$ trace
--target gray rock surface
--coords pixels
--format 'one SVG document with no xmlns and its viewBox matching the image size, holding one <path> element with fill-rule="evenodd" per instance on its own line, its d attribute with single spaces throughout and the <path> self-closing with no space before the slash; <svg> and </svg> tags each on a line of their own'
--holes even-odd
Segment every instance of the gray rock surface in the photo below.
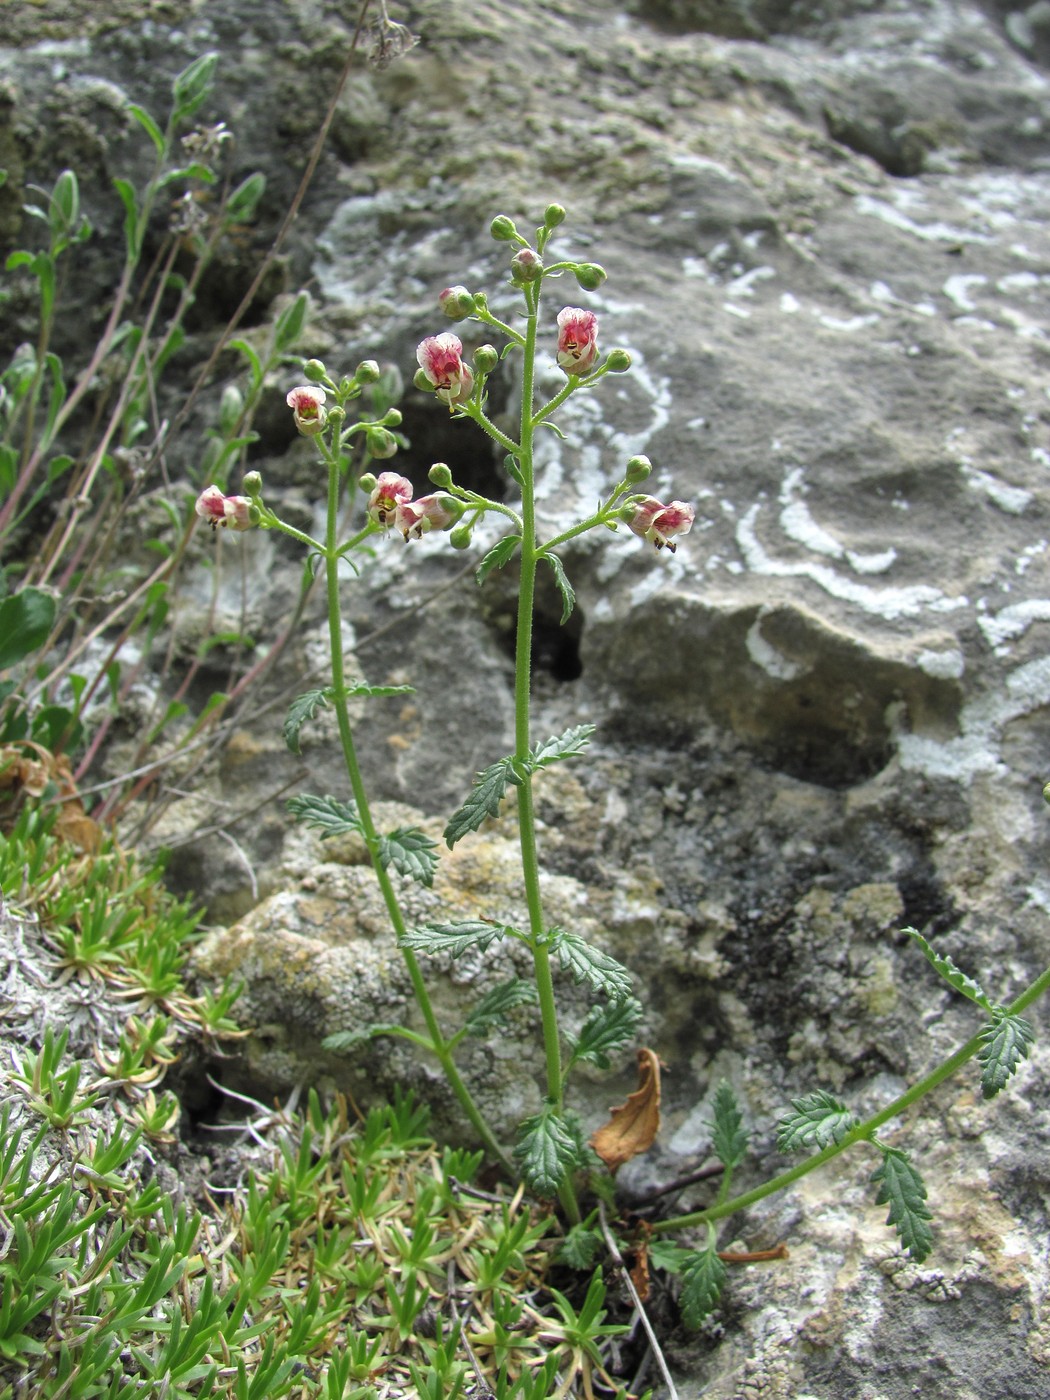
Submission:
<svg viewBox="0 0 1050 1400">
<path fill-rule="evenodd" d="M 1042 783 L 1050 775 L 1048 298 L 1050 250 L 1045 6 L 926 4 L 485 4 L 403 8 L 422 45 L 396 66 L 353 77 L 286 259 L 289 290 L 311 280 L 316 303 L 309 348 L 343 370 L 368 353 L 410 369 L 419 337 L 442 328 L 434 297 L 453 281 L 488 291 L 505 281 L 501 250 L 484 231 L 499 210 L 531 226 L 552 198 L 571 211 L 561 249 L 602 261 L 611 276 L 598 294 L 564 293 L 600 313 L 603 344 L 629 348 L 636 372 L 573 400 L 542 455 L 548 527 L 570 524 L 640 451 L 655 462 L 654 489 L 697 502 L 698 525 L 673 558 L 629 537 L 589 538 L 564 553 L 579 605 L 570 630 L 559 632 L 553 598 L 541 604 L 538 722 L 551 732 L 586 719 L 598 724 L 594 760 L 546 777 L 539 793 L 552 911 L 581 910 L 641 981 L 648 1040 L 668 1062 L 665 1133 L 648 1166 L 623 1174 L 639 1190 L 705 1159 L 711 1094 L 723 1075 L 738 1086 L 759 1159 L 741 1186 L 782 1167 L 772 1127 L 790 1097 L 820 1085 L 873 1110 L 973 1032 L 975 1021 L 896 931 L 914 923 L 1005 1001 L 1044 965 L 1050 888 Z M 1048 1396 L 1045 1057 L 1042 1053 L 991 1106 L 961 1076 L 890 1134 L 921 1163 L 938 1221 L 935 1255 L 920 1269 L 895 1252 L 860 1153 L 735 1223 L 748 1249 L 789 1241 L 789 1261 L 734 1272 L 724 1307 L 700 1335 L 671 1342 L 683 1393 L 718 1400 L 877 1400 Z M 0 114 L 0 138 L 39 182 L 76 157 L 107 176 L 117 169 L 120 94 L 149 102 L 174 70 L 209 46 L 224 51 L 218 110 L 236 129 L 246 169 L 263 163 L 271 180 L 259 246 L 291 191 L 346 48 L 348 24 L 320 6 L 219 2 L 84 28 L 78 6 L 53 5 L 43 34 L 37 6 L 16 5 L 0 67 L 12 101 Z M 396 1015 L 406 987 L 353 851 L 322 850 L 271 806 L 234 830 L 241 853 L 211 840 L 177 850 L 173 869 L 232 929 L 212 935 L 203 966 L 248 977 L 245 1010 L 259 1028 L 240 1069 L 245 1083 L 277 1090 L 311 1073 L 378 1090 L 421 1071 L 385 1042 L 354 1064 L 323 1059 L 318 1041 L 354 1013 Z M 345 601 L 360 672 L 418 686 L 410 708 L 366 710 L 360 725 L 371 781 L 390 803 L 409 803 L 438 829 L 472 771 L 505 752 L 511 725 L 509 581 L 493 577 L 481 593 L 442 543 L 389 541 Z M 212 796 L 243 810 L 304 769 L 282 750 L 273 714 L 236 737 L 200 795 L 172 809 L 164 838 L 191 832 Z M 470 427 L 409 390 L 405 470 L 420 484 L 431 460 L 496 489 L 499 465 Z M 280 543 L 226 538 L 223 556 L 248 560 L 255 635 L 288 607 L 300 561 Z M 465 843 L 447 902 L 512 909 L 503 827 Z M 309 513 L 317 496 L 308 444 L 289 441 L 279 411 L 257 462 L 276 508 Z M 488 1107 L 508 1096 L 502 1064 L 536 1056 L 525 1024 L 490 1061 L 479 1049 L 464 1063 Z M 313 611 L 285 663 L 289 688 L 324 660 L 321 618 Z M 304 787 L 331 790 L 335 735 L 310 730 Z M 625 1074 L 584 1088 L 589 1121 L 630 1087 Z M 442 1006 L 460 994 L 461 966 L 439 983 Z M 538 1092 L 532 1081 L 506 1099 L 509 1118 Z M 202 307 L 202 337 L 228 306 Z"/>
</svg>

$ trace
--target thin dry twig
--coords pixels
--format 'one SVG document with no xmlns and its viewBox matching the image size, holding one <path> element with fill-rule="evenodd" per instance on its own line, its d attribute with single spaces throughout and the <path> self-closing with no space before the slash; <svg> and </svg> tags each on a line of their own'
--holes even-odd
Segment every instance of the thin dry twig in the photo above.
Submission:
<svg viewBox="0 0 1050 1400">
<path fill-rule="evenodd" d="M 631 1296 L 639 1318 L 645 1332 L 652 1352 L 666 1384 L 670 1400 L 678 1400 L 677 1391 L 658 1341 L 615 1239 L 608 1225 L 604 1202 L 599 1202 L 599 1216 L 602 1232 L 616 1271 Z"/>
</svg>

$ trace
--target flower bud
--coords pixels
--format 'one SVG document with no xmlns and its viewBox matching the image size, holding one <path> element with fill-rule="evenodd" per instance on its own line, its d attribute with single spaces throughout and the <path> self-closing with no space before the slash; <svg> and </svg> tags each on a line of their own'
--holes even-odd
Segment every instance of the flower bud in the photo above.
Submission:
<svg viewBox="0 0 1050 1400">
<path fill-rule="evenodd" d="M 482 374 L 489 374 L 495 369 L 499 362 L 499 353 L 491 344 L 485 344 L 478 347 L 473 354 L 473 363 L 476 370 Z"/>
<path fill-rule="evenodd" d="M 652 465 L 647 456 L 633 456 L 627 463 L 624 478 L 627 484 L 638 484 L 646 479 L 652 471 Z M 631 514 L 633 517 L 634 511 L 632 506 Z"/>
<path fill-rule="evenodd" d="M 257 471 L 249 471 L 244 476 L 242 484 L 244 491 L 248 496 L 253 497 L 261 495 L 262 489 L 262 481 L 261 474 Z"/>
<path fill-rule="evenodd" d="M 622 348 L 615 348 L 608 353 L 607 366 L 612 373 L 622 373 L 630 369 L 632 363 L 630 354 Z"/>
<path fill-rule="evenodd" d="M 424 371 L 420 368 L 414 373 L 413 382 L 414 387 L 425 392 L 433 392 L 434 385 Z"/>
<path fill-rule="evenodd" d="M 307 380 L 317 383 L 327 379 L 327 373 L 325 365 L 318 359 L 314 358 L 307 361 L 304 367 L 304 375 Z"/>
<path fill-rule="evenodd" d="M 490 225 L 490 234 L 496 241 L 514 241 L 518 236 L 516 228 L 512 220 L 508 216 L 500 215 L 494 218 Z"/>
<path fill-rule="evenodd" d="M 358 480 L 358 485 L 362 491 L 370 494 L 376 487 L 377 483 L 377 479 L 375 475 L 371 473 L 364 473 Z"/>
<path fill-rule="evenodd" d="M 381 426 L 388 428 L 395 428 L 400 426 L 403 420 L 403 416 L 400 410 L 392 407 L 388 409 L 381 421 Z"/>
<path fill-rule="evenodd" d="M 577 265 L 574 270 L 578 283 L 583 289 L 591 291 L 597 290 L 606 279 L 608 275 L 600 265 L 591 263 L 582 263 Z"/>
<path fill-rule="evenodd" d="M 548 205 L 544 213 L 544 222 L 546 227 L 552 229 L 556 227 L 562 223 L 566 216 L 566 212 L 564 208 L 558 204 L 553 203 Z"/>
<path fill-rule="evenodd" d="M 543 275 L 543 261 L 537 253 L 530 248 L 523 248 L 512 258 L 511 263 L 512 276 L 515 283 L 521 285 L 538 281 Z"/>
<path fill-rule="evenodd" d="M 435 486 L 446 489 L 451 488 L 453 484 L 452 474 L 446 463 L 439 462 L 432 465 L 428 473 L 428 479 Z"/>
<path fill-rule="evenodd" d="M 449 536 L 450 543 L 454 549 L 463 549 L 469 547 L 471 540 L 471 529 L 469 524 L 462 524 L 455 527 L 451 532 Z"/>
<path fill-rule="evenodd" d="M 377 382 L 381 375 L 380 367 L 375 360 L 371 359 L 360 362 L 354 373 L 355 380 L 360 384 L 368 384 Z"/>
<path fill-rule="evenodd" d="M 376 459 L 384 459 L 394 456 L 399 448 L 396 438 L 383 427 L 370 426 L 366 431 L 366 443 L 369 454 Z"/>
<path fill-rule="evenodd" d="M 466 287 L 459 284 L 445 289 L 440 294 L 438 300 L 442 310 L 452 321 L 461 321 L 472 315 L 475 309 L 475 299 Z"/>
</svg>

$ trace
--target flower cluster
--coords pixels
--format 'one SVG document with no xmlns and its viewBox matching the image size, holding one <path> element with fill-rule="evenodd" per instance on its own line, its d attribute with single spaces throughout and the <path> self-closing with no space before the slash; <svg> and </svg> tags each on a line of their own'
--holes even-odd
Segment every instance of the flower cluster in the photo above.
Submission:
<svg viewBox="0 0 1050 1400">
<path fill-rule="evenodd" d="M 195 510 L 197 516 L 207 521 L 213 529 L 229 527 L 238 530 L 246 530 L 256 523 L 251 517 L 251 502 L 248 497 L 239 495 L 226 496 L 217 486 L 211 485 L 202 492 L 196 501 Z"/>
<path fill-rule="evenodd" d="M 404 539 L 418 538 L 432 529 L 449 530 L 460 518 L 464 508 L 454 498 L 443 493 L 436 493 L 412 500 L 413 487 L 408 479 L 394 472 L 383 472 L 376 478 L 369 497 L 368 514 L 373 521 L 385 529 L 392 527 L 402 533 Z"/>
</svg>

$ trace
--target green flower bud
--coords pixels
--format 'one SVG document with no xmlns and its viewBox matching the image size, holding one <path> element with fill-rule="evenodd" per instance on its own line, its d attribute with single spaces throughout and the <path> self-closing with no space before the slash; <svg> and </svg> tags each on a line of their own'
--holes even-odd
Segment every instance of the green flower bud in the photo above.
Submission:
<svg viewBox="0 0 1050 1400">
<path fill-rule="evenodd" d="M 576 265 L 574 270 L 578 283 L 583 289 L 591 291 L 597 290 L 607 278 L 606 272 L 600 265 L 591 263 L 583 263 Z"/>
<path fill-rule="evenodd" d="M 628 461 L 625 472 L 625 481 L 629 484 L 637 484 L 645 480 L 650 474 L 653 466 L 647 456 L 634 456 Z"/>
<path fill-rule="evenodd" d="M 494 218 L 490 225 L 490 234 L 496 241 L 514 241 L 518 236 L 516 228 L 512 220 L 508 216 L 500 215 Z"/>
<path fill-rule="evenodd" d="M 491 373 L 499 363 L 499 353 L 491 344 L 485 344 L 478 347 L 473 354 L 473 365 L 479 373 L 486 374 Z"/>
<path fill-rule="evenodd" d="M 452 547 L 458 549 L 464 549 L 470 546 L 471 540 L 471 528 L 466 523 L 455 527 L 451 532 L 449 537 Z"/>
<path fill-rule="evenodd" d="M 388 409 L 381 421 L 382 426 L 389 428 L 395 428 L 400 426 L 403 420 L 403 416 L 400 410 L 392 407 Z"/>
<path fill-rule="evenodd" d="M 244 476 L 242 484 L 243 489 L 246 494 L 251 497 L 255 497 L 261 495 L 262 489 L 262 481 L 261 474 L 257 471 L 249 471 Z"/>
<path fill-rule="evenodd" d="M 617 373 L 625 372 L 631 368 L 631 356 L 627 351 L 621 348 L 615 348 L 609 352 L 607 360 L 608 369 L 612 372 Z"/>
<path fill-rule="evenodd" d="M 439 488 L 448 489 L 453 485 L 452 473 L 446 464 L 440 462 L 432 465 L 428 473 L 428 478 L 431 483 Z"/>
<path fill-rule="evenodd" d="M 512 259 L 511 264 L 512 276 L 515 283 L 520 285 L 538 281 L 543 276 L 543 262 L 539 255 L 531 248 L 522 248 Z"/>
<path fill-rule="evenodd" d="M 371 473 L 364 473 L 358 480 L 358 485 L 361 490 L 369 495 L 375 490 L 377 483 L 377 479 L 375 475 Z"/>
<path fill-rule="evenodd" d="M 394 436 L 383 427 L 369 427 L 366 431 L 366 438 L 367 450 L 372 457 L 379 459 L 389 458 L 396 454 L 398 448 L 398 444 Z"/>
<path fill-rule="evenodd" d="M 354 379 L 360 384 L 368 384 L 377 382 L 381 375 L 380 365 L 374 360 L 370 359 L 361 362 L 357 367 L 354 373 Z"/>
<path fill-rule="evenodd" d="M 435 385 L 420 367 L 415 373 L 413 380 L 414 387 L 425 392 L 433 393 Z"/>
<path fill-rule="evenodd" d="M 556 227 L 562 223 L 566 216 L 566 212 L 564 208 L 558 204 L 553 203 L 548 205 L 544 213 L 544 222 L 546 227 L 552 229 Z"/>
<path fill-rule="evenodd" d="M 445 315 L 454 321 L 461 321 L 472 315 L 475 309 L 475 299 L 466 287 L 459 284 L 445 289 L 439 294 L 438 302 Z"/>
<path fill-rule="evenodd" d="M 304 375 L 306 379 L 312 382 L 320 382 L 327 379 L 327 373 L 325 365 L 318 359 L 313 358 L 307 361 L 304 367 Z"/>
</svg>

